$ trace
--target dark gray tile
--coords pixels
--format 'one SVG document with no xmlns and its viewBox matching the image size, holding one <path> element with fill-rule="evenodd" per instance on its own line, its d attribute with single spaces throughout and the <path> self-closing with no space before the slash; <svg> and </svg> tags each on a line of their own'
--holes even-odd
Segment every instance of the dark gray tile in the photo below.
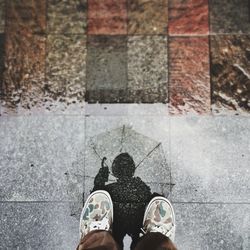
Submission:
<svg viewBox="0 0 250 250">
<path fill-rule="evenodd" d="M 0 0 L 0 33 L 4 33 L 5 27 L 5 0 Z"/>
<path fill-rule="evenodd" d="M 66 34 L 85 34 L 86 30 L 87 22 L 86 18 L 87 12 L 87 0 L 71 0 L 66 2 L 58 0 L 48 0 L 48 21 L 47 25 L 49 33 Z"/>
<path fill-rule="evenodd" d="M 127 82 L 127 40 L 126 36 L 88 36 L 87 53 L 87 87 L 86 100 L 91 103 L 94 102 L 111 103 L 120 102 L 127 98 L 126 94 Z"/>
<path fill-rule="evenodd" d="M 171 124 L 170 128 L 171 134 L 171 165 L 173 181 L 176 184 L 173 189 L 172 196 L 173 201 L 184 202 L 250 202 L 250 187 L 249 183 L 250 173 L 249 169 L 250 155 L 250 146 L 249 137 L 250 119 L 247 117 L 223 116 L 219 117 L 171 117 Z"/>
<path fill-rule="evenodd" d="M 1 218 L 0 221 L 0 249 L 39 249 L 43 250 L 54 249 L 58 250 L 61 249 L 75 249 L 78 243 L 79 235 L 78 227 L 79 227 L 78 221 L 70 215 L 69 203 L 0 203 Z"/>
<path fill-rule="evenodd" d="M 167 36 L 130 36 L 128 42 L 128 86 L 130 98 L 138 102 L 166 103 L 167 99 L 168 79 L 168 61 Z"/>
<path fill-rule="evenodd" d="M 65 117 L 59 116 L 20 116 L 16 117 L 3 117 L 0 121 L 0 167 L 1 171 L 0 180 L 0 201 L 53 201 L 55 200 L 81 202 L 83 189 L 83 180 L 84 166 L 83 161 L 84 155 L 83 151 L 84 147 L 84 118 L 72 116 Z"/>
<path fill-rule="evenodd" d="M 176 216 L 176 234 L 175 241 L 178 249 L 192 250 L 197 249 L 205 250 L 209 249 L 224 250 L 232 249 L 237 250 L 246 250 L 250 248 L 250 204 L 191 204 L 179 203 L 181 204 L 173 204 Z"/>
<path fill-rule="evenodd" d="M 210 0 L 210 24 L 212 33 L 242 33 L 246 34 L 246 33 L 250 34 L 250 4 L 248 0 L 243 0 L 239 1 L 235 0 Z"/>
</svg>

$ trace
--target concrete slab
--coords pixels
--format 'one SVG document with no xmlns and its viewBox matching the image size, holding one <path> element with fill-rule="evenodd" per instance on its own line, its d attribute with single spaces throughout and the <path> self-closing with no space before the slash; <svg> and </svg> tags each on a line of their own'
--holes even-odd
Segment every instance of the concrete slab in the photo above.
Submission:
<svg viewBox="0 0 250 250">
<path fill-rule="evenodd" d="M 250 135 L 250 119 L 246 117 L 227 116 L 215 117 L 187 117 L 171 117 L 171 165 L 173 181 L 176 184 L 172 193 L 172 200 L 180 202 L 238 202 L 250 202 L 250 187 L 249 183 L 250 175 L 249 165 L 250 159 L 250 145 L 249 141 Z"/>
<path fill-rule="evenodd" d="M 0 199 L 3 201 L 45 201 L 66 200 L 77 201 L 81 198 L 83 190 L 83 173 L 84 167 L 83 163 L 84 157 L 84 118 L 81 117 L 41 116 L 25 117 L 3 117 L 0 121 L 0 167 L 1 171 L 0 180 Z"/>
<path fill-rule="evenodd" d="M 181 204 L 173 204 L 175 211 L 177 228 L 175 241 L 178 249 L 192 250 L 196 249 L 205 250 L 211 249 L 222 250 L 234 249 L 235 250 L 245 250 L 250 249 L 250 227 L 249 223 L 250 219 L 250 204 L 198 204 L 200 203 L 192 204 L 179 203 Z"/>
<path fill-rule="evenodd" d="M 74 217 L 70 216 L 70 209 L 68 203 L 0 203 L 1 218 L 0 223 L 0 249 L 39 249 L 43 250 L 54 249 L 76 249 L 78 243 L 79 237 L 78 227 L 79 227 L 78 221 Z"/>
</svg>

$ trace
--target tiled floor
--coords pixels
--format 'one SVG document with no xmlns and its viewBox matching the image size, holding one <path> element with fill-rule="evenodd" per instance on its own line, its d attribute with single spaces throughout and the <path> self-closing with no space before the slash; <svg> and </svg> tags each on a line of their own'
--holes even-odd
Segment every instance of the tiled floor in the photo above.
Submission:
<svg viewBox="0 0 250 250">
<path fill-rule="evenodd" d="M 250 141 L 250 17 L 249 1 L 192 0 L 72 0 L 67 2 L 50 0 L 18 0 L 8 1 L 0 0 L 0 224 L 0 249 L 75 249 L 78 239 L 78 221 L 83 201 L 94 187 L 94 179 L 101 166 L 102 157 L 106 157 L 111 172 L 107 184 L 117 182 L 110 166 L 117 155 L 126 151 L 132 156 L 137 167 L 134 176 L 141 179 L 152 193 L 156 192 L 169 198 L 173 203 L 177 221 L 176 244 L 179 249 L 250 250 Z M 134 179 L 130 179 L 127 189 L 121 189 L 114 198 L 115 204 L 123 210 L 144 206 L 145 200 L 134 200 L 133 194 L 141 198 L 144 192 L 138 188 L 127 191 Z M 127 236 L 125 249 L 130 249 Z M 126 221 L 132 221 L 129 213 Z"/>
</svg>

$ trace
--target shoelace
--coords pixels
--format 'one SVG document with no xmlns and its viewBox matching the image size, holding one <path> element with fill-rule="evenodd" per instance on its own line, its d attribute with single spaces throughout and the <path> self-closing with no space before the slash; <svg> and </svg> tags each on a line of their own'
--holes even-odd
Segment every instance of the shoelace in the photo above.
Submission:
<svg viewBox="0 0 250 250">
<path fill-rule="evenodd" d="M 109 230 L 110 227 L 108 218 L 106 217 L 105 216 L 102 220 L 98 221 L 94 221 L 90 223 L 89 227 L 89 231 L 98 230 Z"/>
<path fill-rule="evenodd" d="M 156 225 L 152 225 L 152 226 L 147 228 L 146 231 L 142 228 L 141 227 L 141 232 L 142 230 L 143 234 L 146 234 L 148 232 L 158 232 L 163 234 L 167 236 L 167 237 L 171 237 L 173 235 L 174 231 L 174 225 L 172 224 L 166 224 L 168 225 L 161 223 L 160 223 Z"/>
</svg>

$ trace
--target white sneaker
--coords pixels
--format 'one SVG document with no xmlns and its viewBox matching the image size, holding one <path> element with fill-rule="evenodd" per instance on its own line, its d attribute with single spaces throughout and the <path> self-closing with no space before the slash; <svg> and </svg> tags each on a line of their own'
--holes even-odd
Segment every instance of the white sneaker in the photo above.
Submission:
<svg viewBox="0 0 250 250">
<path fill-rule="evenodd" d="M 82 210 L 81 216 L 80 219 L 80 229 L 79 227 L 80 234 L 80 238 L 82 238 L 88 233 L 91 231 L 96 230 L 102 230 L 111 231 L 111 229 L 113 221 L 113 204 L 110 196 L 109 193 L 103 190 L 97 190 L 89 195 Z"/>
<path fill-rule="evenodd" d="M 176 227 L 175 224 L 175 217 L 173 208 L 170 202 L 170 201 L 163 197 L 158 196 L 152 199 L 149 203 L 144 213 L 143 226 L 142 230 L 145 234 L 149 232 L 158 232 L 163 234 L 169 238 L 170 238 L 170 240 L 174 242 L 175 232 Z"/>
</svg>

